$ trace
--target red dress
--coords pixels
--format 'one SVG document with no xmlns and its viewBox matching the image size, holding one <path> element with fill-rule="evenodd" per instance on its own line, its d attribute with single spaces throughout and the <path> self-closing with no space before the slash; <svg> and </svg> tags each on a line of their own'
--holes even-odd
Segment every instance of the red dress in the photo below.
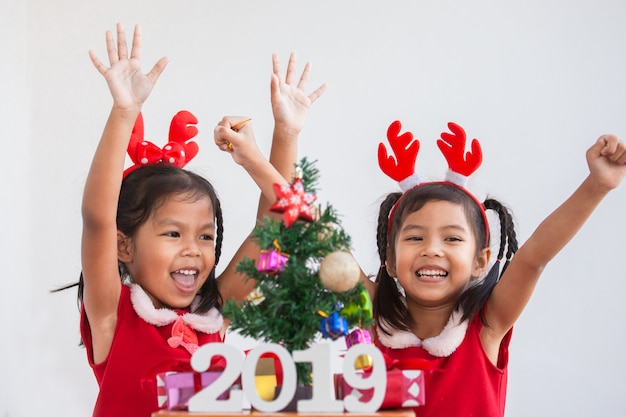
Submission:
<svg viewBox="0 0 626 417">
<path fill-rule="evenodd" d="M 131 289 L 123 284 L 119 302 L 117 325 L 109 354 L 102 363 L 94 364 L 91 331 L 84 309 L 81 310 L 81 335 L 86 349 L 88 360 L 99 385 L 99 393 L 93 413 L 93 417 L 148 417 L 159 408 L 157 401 L 156 373 L 168 371 L 186 371 L 191 370 L 189 363 L 192 353 L 182 344 L 176 345 L 172 332 L 178 316 L 182 318 L 178 321 L 179 329 L 183 317 L 190 319 L 184 322 L 197 334 L 199 346 L 212 342 L 223 342 L 220 332 L 223 320 L 215 308 L 205 315 L 195 315 L 182 310 L 155 309 L 147 296 L 138 285 L 133 284 Z"/>
<path fill-rule="evenodd" d="M 500 417 L 504 416 L 508 371 L 508 351 L 512 330 L 507 333 L 500 346 L 497 366 L 493 364 L 485 354 L 480 337 L 480 333 L 483 326 L 477 314 L 470 322 L 460 344 L 446 356 L 436 356 L 426 351 L 424 347 L 413 346 L 400 348 L 394 348 L 382 345 L 379 339 L 376 343 L 381 351 L 393 359 L 423 358 L 434 362 L 435 368 L 424 373 L 425 405 L 413 408 L 417 417 L 434 416 L 459 416 Z"/>
</svg>

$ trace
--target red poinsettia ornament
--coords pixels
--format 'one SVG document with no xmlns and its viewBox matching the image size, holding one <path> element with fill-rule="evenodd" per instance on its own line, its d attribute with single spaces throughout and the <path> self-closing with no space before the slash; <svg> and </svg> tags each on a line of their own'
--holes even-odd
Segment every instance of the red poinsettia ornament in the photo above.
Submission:
<svg viewBox="0 0 626 417">
<path fill-rule="evenodd" d="M 311 208 L 311 204 L 317 199 L 316 195 L 305 191 L 302 182 L 302 170 L 298 167 L 295 173 L 293 183 L 289 186 L 282 186 L 278 184 L 274 184 L 274 190 L 277 196 L 277 200 L 270 208 L 271 211 L 283 213 L 285 226 L 289 227 L 298 219 L 313 222 L 313 214 Z"/>
</svg>

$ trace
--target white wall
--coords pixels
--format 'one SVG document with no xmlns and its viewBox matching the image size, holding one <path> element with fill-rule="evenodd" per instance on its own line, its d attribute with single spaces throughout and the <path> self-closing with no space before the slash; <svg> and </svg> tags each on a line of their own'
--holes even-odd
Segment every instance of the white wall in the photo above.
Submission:
<svg viewBox="0 0 626 417">
<path fill-rule="evenodd" d="M 126 0 L 88 1 L 71 0 L 3 2 L 0 6 L 0 25 L 3 42 L 0 64 L 0 118 L 3 159 L 0 170 L 3 290 L 0 294 L 2 341 L 0 345 L 0 415 L 9 417 L 45 415 L 88 416 L 96 396 L 96 384 L 79 343 L 78 316 L 74 290 L 51 295 L 48 290 L 75 280 L 79 275 L 80 201 L 84 178 L 111 103 L 106 84 L 88 60 L 87 50 L 93 49 L 105 59 L 104 31 L 122 21 L 130 32 L 134 23 L 143 24 L 145 71 L 163 54 L 172 59 L 145 107 L 146 137 L 158 143 L 165 138 L 172 114 L 185 107 L 200 118 L 201 154 L 188 166 L 213 180 L 221 195 L 227 220 L 225 258 L 229 257 L 252 226 L 258 192 L 245 173 L 211 145 L 213 125 L 225 114 L 251 115 L 260 146 L 268 150 L 272 121 L 269 103 L 270 57 L 275 50 L 286 63 L 290 50 L 314 64 L 310 88 L 329 81 L 330 89 L 313 107 L 301 139 L 301 155 L 318 160 L 322 178 L 319 200 L 331 202 L 343 215 L 344 226 L 352 236 L 355 255 L 369 273 L 377 270 L 374 232 L 378 198 L 397 187 L 376 168 L 375 151 L 390 122 L 398 118 L 422 140 L 420 171 L 427 179 L 442 177 L 446 165 L 433 142 L 451 119 L 482 140 L 486 161 L 470 186 L 483 199 L 488 193 L 507 202 L 515 212 L 522 242 L 551 210 L 561 203 L 586 175 L 585 150 L 601 133 L 612 132 L 626 138 L 625 66 L 626 4 L 620 0 L 507 2 L 434 0 L 362 1 L 297 1 Z M 512 345 L 507 416 L 623 416 L 626 411 L 626 366 L 623 304 L 626 274 L 623 269 L 626 186 L 610 195 L 575 239 L 546 270 L 535 295 L 515 329 Z"/>
</svg>

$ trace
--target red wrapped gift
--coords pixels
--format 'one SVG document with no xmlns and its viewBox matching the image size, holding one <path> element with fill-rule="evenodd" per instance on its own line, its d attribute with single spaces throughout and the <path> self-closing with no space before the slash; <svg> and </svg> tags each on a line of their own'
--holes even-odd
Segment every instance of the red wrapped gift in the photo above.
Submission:
<svg viewBox="0 0 626 417">
<path fill-rule="evenodd" d="M 425 404 L 424 375 L 422 370 L 403 370 L 395 369 L 387 371 L 387 384 L 384 399 L 380 409 L 390 409 L 406 407 L 417 407 Z M 342 399 L 350 394 L 357 397 L 359 401 L 366 402 L 370 401 L 374 393 L 373 388 L 361 390 L 356 390 L 347 384 L 341 375 L 337 375 L 336 381 L 338 398 Z"/>
<path fill-rule="evenodd" d="M 187 410 L 189 399 L 203 388 L 209 385 L 213 382 L 220 376 L 222 372 L 208 371 L 203 373 L 189 372 L 171 372 L 161 373 L 157 375 L 157 393 L 159 401 L 159 407 L 165 407 L 170 410 Z M 228 399 L 229 392 L 227 391 L 218 396 L 219 400 Z"/>
</svg>

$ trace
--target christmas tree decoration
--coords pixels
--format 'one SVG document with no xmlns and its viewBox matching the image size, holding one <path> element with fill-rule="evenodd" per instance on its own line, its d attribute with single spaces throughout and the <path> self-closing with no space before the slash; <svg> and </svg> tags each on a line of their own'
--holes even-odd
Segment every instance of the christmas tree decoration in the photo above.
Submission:
<svg viewBox="0 0 626 417">
<path fill-rule="evenodd" d="M 350 253 L 343 251 L 337 251 L 329 254 L 320 262 L 319 275 L 320 279 L 325 288 L 331 291 L 338 293 L 345 292 L 354 288 L 360 277 L 361 271 L 357 262 Z"/>
<path fill-rule="evenodd" d="M 313 221 L 313 214 L 311 209 L 311 205 L 317 198 L 315 194 L 305 191 L 302 181 L 302 169 L 296 168 L 293 181 L 290 186 L 281 186 L 274 183 L 274 190 L 277 196 L 277 201 L 269 208 L 272 211 L 283 213 L 286 227 L 290 227 L 296 220 L 301 219 L 307 221 Z"/>
<path fill-rule="evenodd" d="M 340 315 L 337 311 L 333 312 L 330 316 L 323 312 L 319 311 L 317 313 L 323 317 L 320 321 L 320 329 L 322 336 L 335 340 L 347 334 L 348 332 L 348 324 L 347 320 Z"/>
<path fill-rule="evenodd" d="M 340 251 L 348 254 L 350 247 L 350 238 L 343 229 L 336 212 L 329 203 L 323 207 L 315 207 L 316 215 L 310 218 L 303 216 L 276 218 L 267 216 L 257 224 L 252 235 L 259 248 L 276 248 L 275 243 L 280 245 L 278 252 L 289 254 L 277 278 L 273 268 L 259 268 L 255 260 L 247 258 L 238 264 L 237 270 L 253 280 L 255 288 L 253 293 L 262 297 L 250 297 L 239 305 L 233 300 L 226 301 L 222 314 L 231 321 L 231 328 L 246 336 L 268 343 L 280 344 L 289 352 L 306 350 L 312 346 L 321 333 L 319 312 L 335 313 L 336 323 L 329 323 L 328 334 L 335 334 L 339 330 L 345 335 L 350 328 L 358 325 L 369 326 L 374 320 L 363 311 L 364 305 L 362 290 L 366 292 L 362 284 L 358 283 L 350 290 L 338 293 L 329 290 L 322 284 L 319 274 L 320 265 L 329 254 Z M 302 171 L 293 185 L 301 195 L 313 195 L 319 172 L 310 161 L 303 159 L 299 166 Z M 311 363 L 296 362 L 298 382 L 303 385 L 311 385 Z M 354 306 L 350 315 L 342 314 L 338 302 L 343 306 Z M 305 199 L 296 204 L 312 213 L 307 201 L 314 201 Z"/>
<path fill-rule="evenodd" d="M 373 305 L 369 294 L 365 288 L 361 286 L 361 287 L 354 302 L 345 304 L 347 305 L 339 311 L 341 315 L 348 318 L 352 322 L 356 322 L 360 325 L 363 323 L 370 323 L 373 317 Z"/>
<path fill-rule="evenodd" d="M 371 344 L 371 334 L 366 330 L 358 328 L 349 333 L 345 340 L 348 348 L 356 344 Z"/>
<path fill-rule="evenodd" d="M 279 245 L 277 239 L 273 243 L 276 250 L 272 249 L 268 250 L 264 250 L 260 252 L 257 266 L 257 270 L 262 273 L 276 274 L 283 270 L 289 256 L 288 254 L 282 253 Z"/>
</svg>

